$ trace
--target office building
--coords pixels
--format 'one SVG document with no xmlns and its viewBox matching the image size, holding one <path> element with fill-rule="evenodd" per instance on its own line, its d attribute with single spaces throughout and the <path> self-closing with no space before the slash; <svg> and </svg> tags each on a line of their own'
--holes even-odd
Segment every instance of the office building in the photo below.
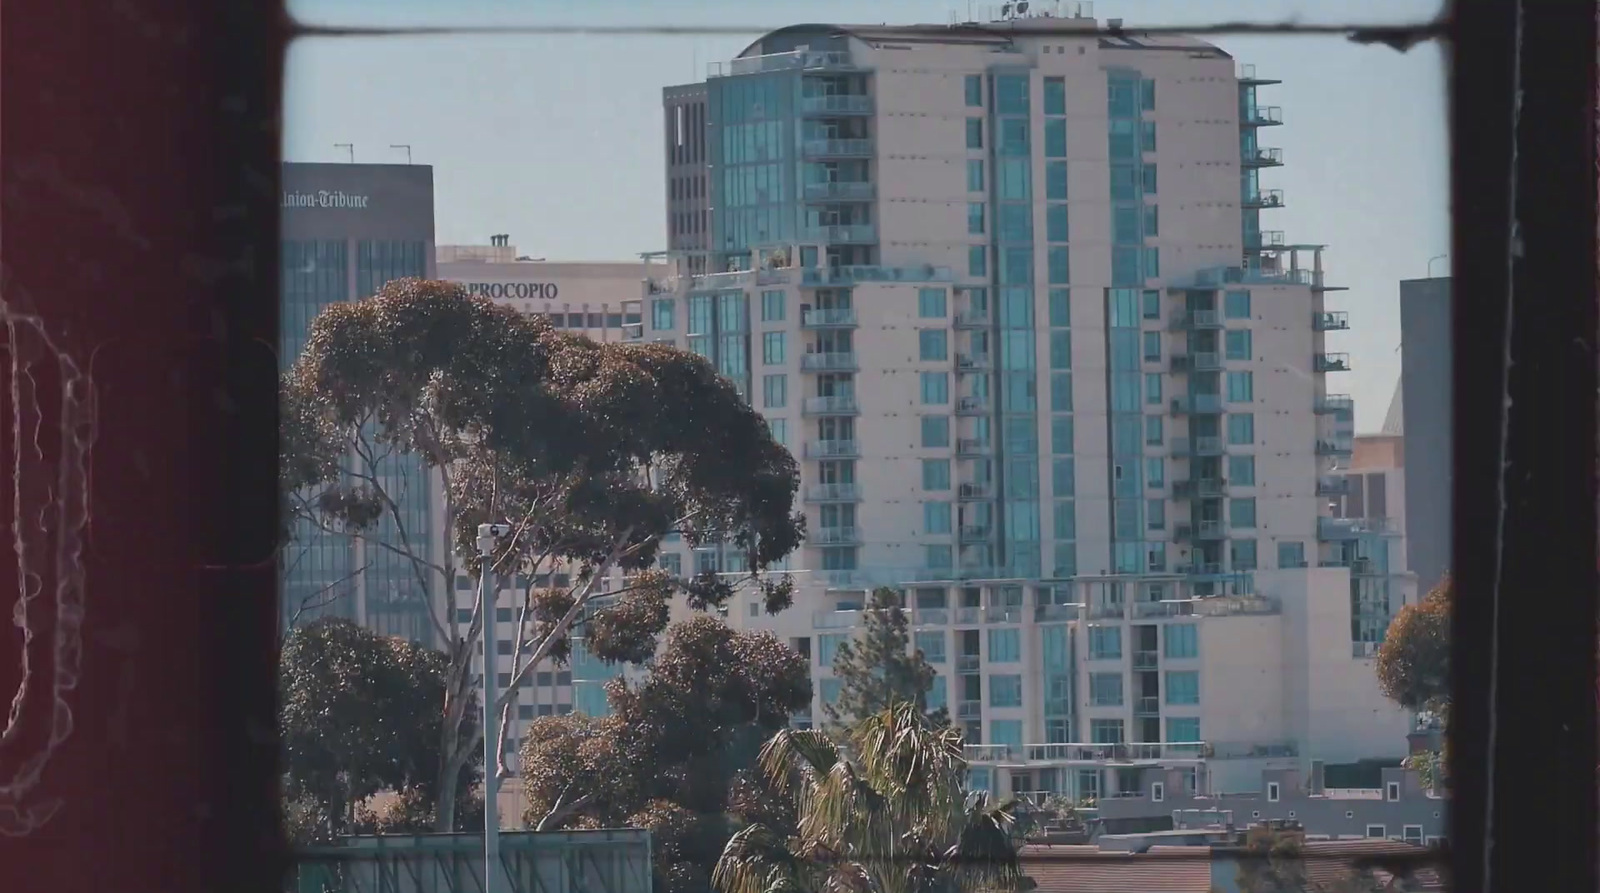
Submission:
<svg viewBox="0 0 1600 893">
<path fill-rule="evenodd" d="M 285 369 L 299 355 L 314 317 L 329 304 L 368 297 L 394 278 L 430 276 L 434 265 L 433 168 L 421 165 L 284 163 L 281 170 L 280 361 Z M 303 521 L 295 526 L 294 538 L 282 555 L 282 609 L 285 624 L 323 616 L 347 616 L 381 633 L 435 645 L 434 626 L 428 616 L 439 593 L 423 591 L 409 559 L 377 545 L 323 532 Z M 383 517 L 374 535 L 377 540 L 427 558 L 445 547 L 438 528 L 430 523 L 438 483 L 415 456 L 382 457 L 373 471 L 396 484 L 392 491 L 404 522 L 405 536 L 390 516 Z"/>
<path fill-rule="evenodd" d="M 1283 116 L 1256 96 L 1271 83 L 1211 44 L 1169 35 L 1094 36 L 1090 17 L 1016 12 L 1008 20 L 940 26 L 797 25 L 765 35 L 702 82 L 664 91 L 669 276 L 647 275 L 637 338 L 670 342 L 705 355 L 761 410 L 801 463 L 809 540 L 790 562 L 803 591 L 795 609 L 769 619 L 752 603 L 734 607 L 730 622 L 777 631 L 814 660 L 820 701 L 837 695 L 828 664 L 874 586 L 901 590 L 921 649 L 940 669 L 933 694 L 965 728 L 976 786 L 1088 796 L 1115 789 L 1123 768 L 1183 767 L 1196 790 L 1239 789 L 1265 770 L 1403 754 L 1408 718 L 1379 694 L 1351 601 L 1350 545 L 1367 531 L 1328 509 L 1329 485 L 1352 455 L 1351 401 L 1329 385 L 1350 366 L 1326 341 L 1349 321 L 1331 309 L 1319 245 L 1293 243 L 1260 221 L 1286 198 L 1261 182 L 1284 158 L 1265 141 Z M 721 554 L 667 552 L 668 566 L 728 569 Z"/>
<path fill-rule="evenodd" d="M 1432 589 L 1450 567 L 1452 528 L 1452 473 L 1453 459 L 1451 279 L 1445 277 L 1401 281 L 1400 286 L 1402 374 L 1396 400 L 1400 408 L 1391 410 L 1386 429 L 1397 424 L 1414 461 L 1406 478 L 1406 502 L 1410 508 L 1406 528 L 1408 562 L 1422 592 Z"/>
</svg>

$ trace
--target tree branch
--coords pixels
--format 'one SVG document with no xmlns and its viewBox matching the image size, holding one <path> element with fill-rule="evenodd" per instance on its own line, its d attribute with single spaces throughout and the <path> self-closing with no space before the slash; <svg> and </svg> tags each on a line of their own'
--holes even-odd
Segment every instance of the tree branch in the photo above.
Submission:
<svg viewBox="0 0 1600 893">
<path fill-rule="evenodd" d="M 585 793 L 569 801 L 565 799 L 571 791 L 570 785 L 557 799 L 550 809 L 536 824 L 534 830 L 541 832 L 554 829 L 562 822 L 595 798 L 596 794 L 592 792 Z"/>
<path fill-rule="evenodd" d="M 324 586 L 302 599 L 296 609 L 287 622 L 283 636 L 287 636 L 288 631 L 296 626 L 301 616 L 308 610 L 314 607 L 319 608 L 332 604 L 350 593 L 344 592 L 312 606 L 311 602 L 331 590 L 355 578 L 365 571 L 371 565 L 363 564 L 362 566 Z"/>
</svg>

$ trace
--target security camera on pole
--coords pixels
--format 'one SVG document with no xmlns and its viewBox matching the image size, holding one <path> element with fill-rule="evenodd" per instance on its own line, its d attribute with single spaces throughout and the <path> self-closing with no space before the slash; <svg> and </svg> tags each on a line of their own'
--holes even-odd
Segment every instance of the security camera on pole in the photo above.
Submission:
<svg viewBox="0 0 1600 893">
<path fill-rule="evenodd" d="M 496 628 L 498 595 L 500 587 L 492 556 L 496 542 L 510 534 L 510 525 L 503 523 L 479 524 L 476 541 L 480 561 L 479 600 L 483 614 L 482 721 L 484 756 L 485 874 L 484 893 L 499 893 L 502 886 L 499 880 L 499 857 L 496 765 L 499 757 L 495 752 L 498 737 L 490 732 L 490 725 L 496 709 L 496 685 L 497 657 Z"/>
</svg>

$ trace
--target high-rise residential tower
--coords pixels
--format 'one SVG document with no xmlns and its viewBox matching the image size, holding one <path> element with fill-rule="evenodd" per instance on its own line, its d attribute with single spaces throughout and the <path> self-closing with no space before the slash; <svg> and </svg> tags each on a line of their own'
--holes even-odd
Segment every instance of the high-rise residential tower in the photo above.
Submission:
<svg viewBox="0 0 1600 893">
<path fill-rule="evenodd" d="M 965 727 L 975 784 L 1085 796 L 1139 789 L 1142 768 L 1183 767 L 1195 787 L 1257 779 L 1270 766 L 1404 755 L 1407 718 L 1377 693 L 1363 629 L 1382 625 L 1398 603 L 1376 606 L 1352 597 L 1348 542 L 1386 531 L 1383 522 L 1336 517 L 1327 500 L 1351 451 L 1351 401 L 1327 386 L 1349 363 L 1325 343 L 1347 316 L 1329 309 L 1320 246 L 1295 244 L 1259 221 L 1285 197 L 1257 179 L 1284 160 L 1263 138 L 1282 118 L 1256 94 L 1271 83 L 1209 43 L 1166 35 L 1095 36 L 1092 19 L 1055 13 L 945 26 L 802 25 L 770 32 L 700 83 L 665 90 L 669 252 L 676 275 L 646 279 L 638 338 L 669 341 L 707 356 L 761 410 L 801 463 L 810 541 L 789 560 L 804 593 L 796 609 L 770 619 L 748 604 L 729 612 L 732 622 L 775 629 L 814 658 L 821 700 L 838 691 L 827 666 L 873 586 L 898 588 L 916 624 L 915 643 L 940 668 L 934 694 Z M 726 570 L 732 557 L 709 551 L 664 560 Z"/>
</svg>

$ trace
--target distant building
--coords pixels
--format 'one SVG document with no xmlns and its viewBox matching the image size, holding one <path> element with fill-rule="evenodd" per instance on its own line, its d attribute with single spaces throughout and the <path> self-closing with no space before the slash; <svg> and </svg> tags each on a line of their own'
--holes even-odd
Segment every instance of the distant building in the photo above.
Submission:
<svg viewBox="0 0 1600 893">
<path fill-rule="evenodd" d="M 1441 277 L 1400 282 L 1402 380 L 1383 430 L 1404 437 L 1406 453 L 1411 457 L 1405 485 L 1406 503 L 1409 508 L 1406 524 L 1407 565 L 1417 576 L 1418 591 L 1425 592 L 1437 584 L 1451 564 L 1453 432 L 1452 395 L 1452 319 L 1451 278 Z"/>
</svg>

